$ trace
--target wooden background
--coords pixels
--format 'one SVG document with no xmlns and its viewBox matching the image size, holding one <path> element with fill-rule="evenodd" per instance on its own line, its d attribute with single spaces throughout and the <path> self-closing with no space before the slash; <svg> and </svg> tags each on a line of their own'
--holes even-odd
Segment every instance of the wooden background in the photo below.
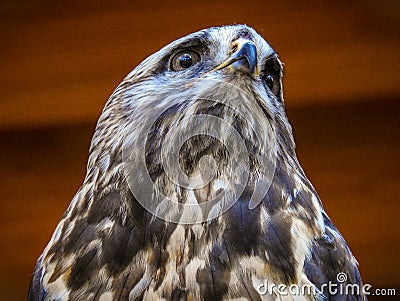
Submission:
<svg viewBox="0 0 400 301">
<path fill-rule="evenodd" d="M 131 1 L 20 1 L 2 0 L 0 7 L 1 48 L 0 99 L 0 177 L 0 232 L 2 240 L 0 246 L 0 300 L 24 300 L 31 273 L 36 260 L 84 177 L 88 148 L 95 123 L 107 98 L 123 77 L 144 58 L 172 40 L 202 28 L 230 23 L 246 23 L 256 28 L 276 49 L 285 63 L 285 99 L 297 142 L 299 158 L 307 174 L 318 190 L 326 210 L 345 237 L 358 260 L 364 281 L 376 287 L 395 287 L 400 295 L 399 228 L 399 184 L 400 76 L 400 1 L 394 1 L 193 1 L 149 1 L 142 3 Z M 386 297 L 379 300 L 395 300 L 397 297 Z"/>
</svg>

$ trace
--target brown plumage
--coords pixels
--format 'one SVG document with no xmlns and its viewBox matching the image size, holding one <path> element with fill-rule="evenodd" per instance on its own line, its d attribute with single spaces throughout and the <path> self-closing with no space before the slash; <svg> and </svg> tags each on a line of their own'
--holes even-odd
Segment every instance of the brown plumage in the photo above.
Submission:
<svg viewBox="0 0 400 301">
<path fill-rule="evenodd" d="M 315 287 L 315 294 L 302 295 L 300 300 L 364 300 L 365 296 L 336 294 L 320 289 L 323 284 L 362 284 L 356 262 L 342 237 L 325 213 L 316 192 L 298 163 L 291 128 L 285 113 L 282 86 L 282 64 L 274 51 L 261 36 L 248 26 L 236 25 L 202 30 L 171 43 L 145 60 L 127 76 L 110 97 L 98 122 L 91 146 L 86 177 L 38 261 L 29 293 L 29 300 L 286 300 L 294 297 L 259 291 L 264 283 Z M 339 273 L 345 273 L 348 279 L 343 282 L 336 278 Z"/>
</svg>

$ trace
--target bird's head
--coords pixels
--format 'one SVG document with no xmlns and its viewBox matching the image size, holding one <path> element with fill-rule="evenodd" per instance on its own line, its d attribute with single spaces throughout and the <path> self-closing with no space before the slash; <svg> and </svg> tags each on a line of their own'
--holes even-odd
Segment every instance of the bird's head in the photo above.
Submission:
<svg viewBox="0 0 400 301">
<path fill-rule="evenodd" d="M 214 217 L 228 209 L 234 203 L 224 198 L 217 198 L 221 190 L 231 195 L 230 199 L 235 200 L 243 193 L 252 195 L 249 207 L 255 208 L 266 194 L 274 176 L 277 160 L 284 155 L 296 164 L 291 128 L 285 114 L 282 86 L 282 64 L 271 46 L 253 29 L 243 24 L 205 29 L 174 41 L 146 59 L 127 76 L 111 96 L 99 120 L 91 148 L 87 180 L 93 181 L 93 170 L 100 170 L 99 175 L 110 169 L 110 162 L 122 162 L 116 170 L 126 178 L 135 197 L 150 212 L 163 212 L 154 215 L 165 218 L 165 208 L 171 208 L 171 203 L 159 205 L 165 197 L 177 203 L 188 202 L 188 196 L 182 197 L 182 189 L 188 189 L 198 194 L 203 191 L 204 196 L 195 198 L 197 203 L 207 203 L 212 199 L 225 203 L 216 209 L 214 204 L 208 204 L 208 212 L 202 212 L 200 221 Z M 163 197 L 154 200 L 154 184 Z M 108 181 L 115 176 L 109 176 L 101 181 Z M 210 206 L 214 208 L 215 213 L 210 213 Z M 192 215 L 186 222 L 194 220 Z M 170 216 L 165 219 L 175 219 Z"/>
<path fill-rule="evenodd" d="M 146 89 L 145 98 L 151 93 L 158 96 L 167 93 L 173 93 L 185 96 L 190 95 L 192 86 L 202 79 L 211 79 L 223 83 L 230 83 L 245 92 L 252 94 L 259 104 L 265 108 L 268 114 L 273 115 L 277 113 L 283 105 L 282 83 L 282 65 L 276 53 L 266 41 L 252 28 L 244 25 L 235 25 L 205 29 L 174 41 L 146 59 L 127 76 L 122 84 L 125 91 L 135 93 L 138 83 Z M 124 98 L 129 102 L 129 96 Z M 158 98 L 158 102 L 163 100 Z"/>
</svg>

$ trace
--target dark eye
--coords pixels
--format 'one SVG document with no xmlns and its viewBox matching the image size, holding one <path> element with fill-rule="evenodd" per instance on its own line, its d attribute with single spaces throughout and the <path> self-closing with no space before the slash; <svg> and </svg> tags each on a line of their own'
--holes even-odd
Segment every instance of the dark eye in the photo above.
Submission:
<svg viewBox="0 0 400 301">
<path fill-rule="evenodd" d="M 170 63 L 170 69 L 174 71 L 180 71 L 188 68 L 194 65 L 200 61 L 200 55 L 196 52 L 192 50 L 185 50 L 177 53 L 171 58 Z"/>
<path fill-rule="evenodd" d="M 268 74 L 269 75 L 265 75 L 263 78 L 265 84 L 272 93 L 277 96 L 279 94 L 280 90 L 280 85 L 279 78 L 276 77 L 272 75 Z"/>
<path fill-rule="evenodd" d="M 282 65 L 276 55 L 273 55 L 267 59 L 264 65 L 264 67 L 262 73 L 262 81 L 263 79 L 265 85 L 275 96 L 279 96 L 279 95 L 281 91 L 281 83 Z"/>
</svg>

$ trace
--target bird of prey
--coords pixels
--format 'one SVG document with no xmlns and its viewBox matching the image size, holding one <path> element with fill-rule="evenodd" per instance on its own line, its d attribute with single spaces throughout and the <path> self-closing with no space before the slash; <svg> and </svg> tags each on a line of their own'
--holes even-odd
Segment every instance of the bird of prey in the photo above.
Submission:
<svg viewBox="0 0 400 301">
<path fill-rule="evenodd" d="M 329 300 L 366 300 L 365 293 L 354 288 L 362 285 L 357 263 L 343 238 L 324 211 L 317 193 L 303 171 L 296 157 L 293 135 L 285 110 L 282 85 L 283 67 L 275 51 L 254 29 L 245 25 L 232 25 L 202 30 L 174 41 L 146 59 L 128 74 L 110 97 L 98 121 L 91 144 L 86 177 L 55 230 L 50 241 L 37 261 L 28 295 L 28 300 Z M 350 285 L 352 290 L 343 290 Z"/>
</svg>

